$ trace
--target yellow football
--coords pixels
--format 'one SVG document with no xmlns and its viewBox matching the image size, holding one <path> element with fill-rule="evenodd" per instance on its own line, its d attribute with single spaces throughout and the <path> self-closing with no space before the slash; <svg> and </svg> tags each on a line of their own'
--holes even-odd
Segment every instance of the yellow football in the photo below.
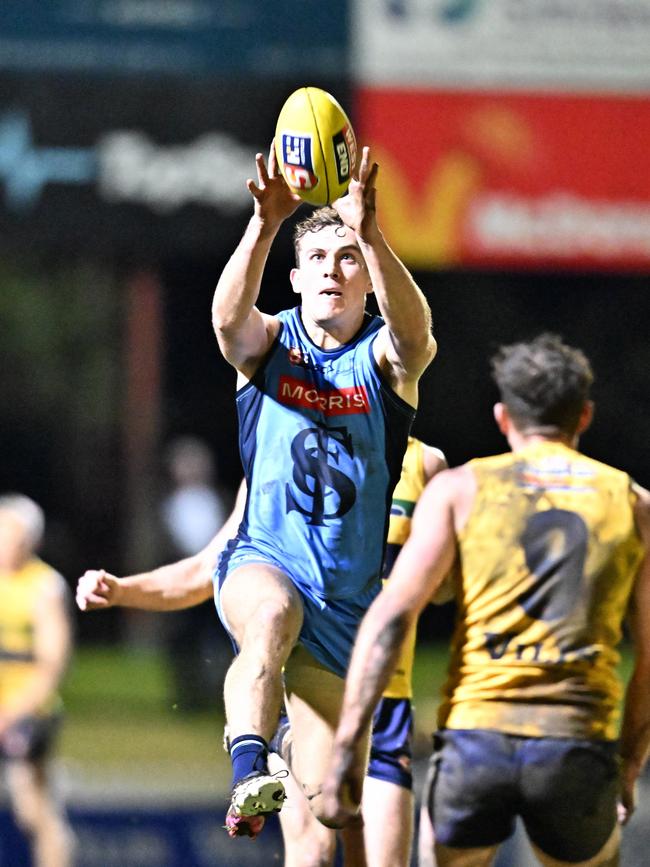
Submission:
<svg viewBox="0 0 650 867">
<path fill-rule="evenodd" d="M 346 193 L 356 163 L 357 149 L 355 135 L 351 124 L 343 109 L 333 96 L 318 87 L 302 87 L 291 94 L 284 104 L 278 117 L 274 142 L 276 154 L 281 172 L 290 188 L 308 203 L 319 206 L 328 204 Z"/>
</svg>

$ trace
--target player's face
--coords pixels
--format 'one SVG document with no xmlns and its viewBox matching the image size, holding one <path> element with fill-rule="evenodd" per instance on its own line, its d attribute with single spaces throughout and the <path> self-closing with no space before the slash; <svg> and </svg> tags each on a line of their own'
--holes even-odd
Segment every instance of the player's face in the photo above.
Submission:
<svg viewBox="0 0 650 867">
<path fill-rule="evenodd" d="M 365 295 L 372 290 L 366 265 L 357 242 L 354 232 L 346 227 L 328 226 L 319 231 L 305 234 L 300 242 L 299 253 L 300 266 L 291 272 L 291 281 L 294 290 L 302 295 L 302 307 L 317 321 L 329 320 L 347 312 L 358 314 L 365 306 Z"/>
<path fill-rule="evenodd" d="M 0 512 L 0 571 L 12 572 L 18 569 L 27 555 L 29 547 L 27 530 L 23 524 L 11 511 L 3 509 Z"/>
</svg>

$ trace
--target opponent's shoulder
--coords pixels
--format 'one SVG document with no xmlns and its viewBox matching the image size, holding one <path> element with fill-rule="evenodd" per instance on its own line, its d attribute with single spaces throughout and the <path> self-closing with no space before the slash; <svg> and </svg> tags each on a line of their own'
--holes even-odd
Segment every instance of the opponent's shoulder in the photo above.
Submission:
<svg viewBox="0 0 650 867">
<path fill-rule="evenodd" d="M 442 450 L 426 443 L 422 442 L 421 445 L 423 470 L 425 479 L 429 480 L 444 470 L 448 469 L 448 463 Z"/>
<path fill-rule="evenodd" d="M 453 502 L 469 493 L 473 493 L 475 486 L 475 480 L 470 465 L 466 463 L 458 467 L 442 469 L 432 477 L 427 484 L 423 493 L 423 498 L 426 497 L 431 500 Z"/>
</svg>

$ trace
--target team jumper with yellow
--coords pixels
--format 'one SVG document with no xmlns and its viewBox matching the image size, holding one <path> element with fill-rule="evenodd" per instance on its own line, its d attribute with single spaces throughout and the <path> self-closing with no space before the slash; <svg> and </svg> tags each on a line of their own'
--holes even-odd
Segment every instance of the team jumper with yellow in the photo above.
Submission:
<svg viewBox="0 0 650 867">
<path fill-rule="evenodd" d="M 6 575 L 0 572 L 0 711 L 9 712 L 20 702 L 20 698 L 36 671 L 36 664 L 34 633 L 34 613 L 36 605 L 46 596 L 51 595 L 52 588 L 58 588 L 62 580 L 60 574 L 35 556 L 16 572 Z M 41 710 L 42 715 L 52 712 L 58 703 L 58 697 L 50 699 Z"/>
<path fill-rule="evenodd" d="M 424 465 L 424 443 L 410 436 L 404 457 L 400 479 L 394 490 L 391 507 L 384 574 L 388 575 L 400 551 L 410 534 L 412 517 L 415 506 L 426 484 Z M 389 698 L 412 698 L 412 674 L 414 659 L 417 624 L 414 624 L 403 643 L 394 672 L 383 695 Z"/>
<path fill-rule="evenodd" d="M 616 671 L 621 625 L 643 549 L 633 519 L 634 496 L 629 475 L 587 457 L 558 442 L 543 441 L 514 452 L 469 462 L 478 486 L 470 517 L 459 535 L 461 582 L 457 597 L 458 614 L 450 671 L 439 713 L 439 726 L 455 729 L 487 729 L 529 737 L 564 737 L 615 740 L 622 687 Z"/>
</svg>

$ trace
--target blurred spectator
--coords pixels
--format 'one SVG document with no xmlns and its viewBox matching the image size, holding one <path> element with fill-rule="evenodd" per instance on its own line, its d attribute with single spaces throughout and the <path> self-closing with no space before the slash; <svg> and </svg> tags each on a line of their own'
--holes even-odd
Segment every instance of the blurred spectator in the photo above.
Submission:
<svg viewBox="0 0 650 867">
<path fill-rule="evenodd" d="M 161 516 L 169 544 L 168 558 L 179 559 L 194 555 L 206 546 L 223 524 L 229 512 L 228 498 L 220 484 L 215 480 L 215 461 L 209 448 L 201 439 L 185 435 L 173 441 L 166 452 L 166 464 L 173 488 L 162 503 Z M 194 608 L 175 613 L 173 618 L 166 619 L 166 641 L 173 679 L 174 700 L 182 710 L 201 710 L 213 707 L 220 695 L 224 676 L 232 654 L 230 643 L 218 620 L 211 600 Z"/>
<path fill-rule="evenodd" d="M 29 838 L 34 867 L 67 867 L 72 863 L 73 835 L 52 786 L 50 762 L 54 740 L 61 720 L 61 703 L 57 692 L 68 663 L 72 642 L 67 587 L 61 575 L 34 555 L 44 531 L 44 518 L 41 508 L 25 495 L 11 494 L 0 497 L 0 758 L 4 766 L 11 807 L 16 822 Z"/>
</svg>

